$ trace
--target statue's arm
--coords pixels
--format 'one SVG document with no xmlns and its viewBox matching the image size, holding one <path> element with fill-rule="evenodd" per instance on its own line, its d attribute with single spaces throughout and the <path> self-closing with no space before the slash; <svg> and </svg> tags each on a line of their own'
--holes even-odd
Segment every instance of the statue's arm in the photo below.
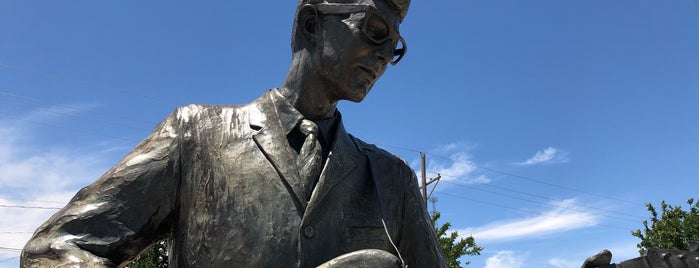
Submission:
<svg viewBox="0 0 699 268">
<path fill-rule="evenodd" d="M 409 178 L 404 198 L 402 238 L 399 247 L 405 261 L 409 267 L 447 267 L 437 239 L 434 228 L 428 215 L 417 184 L 417 178 L 414 172 L 408 168 L 405 176 Z"/>
<path fill-rule="evenodd" d="M 176 196 L 180 178 L 179 169 L 178 120 L 175 112 L 165 120 L 127 156 L 95 182 L 79 191 L 67 205 L 55 214 L 37 230 L 25 246 L 21 256 L 21 267 L 117 267 L 132 259 L 149 246 L 168 235 L 174 220 L 176 205 Z"/>
</svg>

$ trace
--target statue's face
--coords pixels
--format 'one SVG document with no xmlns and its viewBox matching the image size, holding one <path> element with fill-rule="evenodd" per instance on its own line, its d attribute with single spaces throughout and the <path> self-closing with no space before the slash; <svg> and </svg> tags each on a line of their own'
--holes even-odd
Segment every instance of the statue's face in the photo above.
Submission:
<svg viewBox="0 0 699 268">
<path fill-rule="evenodd" d="M 396 46 L 401 40 L 398 31 L 399 19 L 383 1 L 362 0 L 358 3 L 347 5 L 341 8 L 329 5 L 317 5 L 320 23 L 319 41 L 316 49 L 320 77 L 323 83 L 327 88 L 330 97 L 335 100 L 348 100 L 356 102 L 362 101 L 376 81 L 384 72 L 388 63 L 393 62 Z M 337 14 L 351 11 L 352 13 Z"/>
</svg>

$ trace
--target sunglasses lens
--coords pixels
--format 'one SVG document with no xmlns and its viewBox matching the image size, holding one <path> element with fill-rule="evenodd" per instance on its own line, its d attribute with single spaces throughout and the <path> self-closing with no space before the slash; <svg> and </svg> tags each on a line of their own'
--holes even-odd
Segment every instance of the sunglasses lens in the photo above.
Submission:
<svg viewBox="0 0 699 268">
<path fill-rule="evenodd" d="M 374 12 L 367 12 L 363 27 L 363 32 L 371 41 L 376 43 L 381 44 L 390 38 L 390 27 L 386 20 L 382 17 Z"/>
</svg>

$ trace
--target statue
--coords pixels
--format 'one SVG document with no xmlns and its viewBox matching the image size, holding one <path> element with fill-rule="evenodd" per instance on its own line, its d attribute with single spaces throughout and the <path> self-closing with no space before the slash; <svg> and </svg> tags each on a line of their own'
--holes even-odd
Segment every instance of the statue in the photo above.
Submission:
<svg viewBox="0 0 699 268">
<path fill-rule="evenodd" d="M 611 263 L 612 253 L 608 250 L 601 250 L 598 254 L 588 257 L 580 268 L 681 268 L 699 268 L 699 242 L 695 242 L 686 250 L 649 248 L 643 256 L 623 261 L 619 263 Z"/>
<path fill-rule="evenodd" d="M 347 133 L 335 105 L 342 100 L 361 102 L 390 62 L 393 66 L 402 59 L 407 47 L 398 27 L 407 12 L 410 0 L 301 0 L 297 7 L 292 37 L 292 62 L 287 76 L 281 87 L 269 90 L 251 104 L 235 106 L 192 105 L 178 108 L 159 124 L 153 132 L 122 160 L 95 182 L 79 191 L 68 204 L 39 227 L 21 254 L 21 267 L 122 267 L 160 239 L 169 239 L 170 267 L 408 267 L 446 267 L 432 226 L 419 194 L 415 173 L 404 161 Z"/>
</svg>

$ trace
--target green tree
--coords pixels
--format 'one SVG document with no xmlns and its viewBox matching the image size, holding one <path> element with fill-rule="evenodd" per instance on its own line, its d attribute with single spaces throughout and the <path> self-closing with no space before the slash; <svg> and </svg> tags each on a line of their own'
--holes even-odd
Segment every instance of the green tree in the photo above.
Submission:
<svg viewBox="0 0 699 268">
<path fill-rule="evenodd" d="M 660 205 L 660 216 L 654 206 L 649 203 L 645 205 L 651 214 L 650 223 L 646 220 L 642 221 L 644 226 L 643 230 L 638 229 L 632 232 L 633 236 L 638 237 L 641 241 L 637 246 L 641 255 L 645 254 L 649 248 L 687 250 L 691 244 L 699 240 L 699 203 L 692 198 L 687 201 L 689 205 L 689 210 L 685 210 L 680 206 L 671 206 L 662 201 Z"/>
<path fill-rule="evenodd" d="M 134 261 L 127 265 L 127 268 L 165 268 L 169 267 L 168 265 L 167 246 L 167 242 L 163 240 L 156 243 L 151 248 L 147 250 L 137 257 Z"/>
<path fill-rule="evenodd" d="M 447 235 L 447 232 L 451 225 L 450 221 L 445 223 L 439 227 L 437 227 L 437 221 L 441 216 L 439 212 L 434 212 L 432 215 L 432 222 L 436 232 L 441 248 L 446 260 L 447 266 L 450 268 L 462 268 L 459 258 L 464 255 L 474 256 L 475 255 L 479 255 L 483 248 L 476 245 L 475 239 L 471 236 L 470 236 L 465 239 L 462 238 L 457 241 L 459 237 L 458 232 L 454 231 Z M 467 266 L 471 261 L 465 261 L 464 265 Z"/>
</svg>

